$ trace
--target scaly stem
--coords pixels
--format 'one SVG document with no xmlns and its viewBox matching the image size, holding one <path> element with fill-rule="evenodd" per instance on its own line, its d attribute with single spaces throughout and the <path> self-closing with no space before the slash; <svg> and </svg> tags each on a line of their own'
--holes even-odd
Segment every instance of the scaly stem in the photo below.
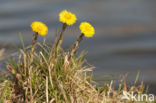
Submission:
<svg viewBox="0 0 156 103">
<path fill-rule="evenodd" d="M 62 27 L 62 28 L 59 39 L 58 40 L 56 44 L 56 53 L 55 51 L 56 54 L 55 54 L 57 57 L 57 51 L 58 53 L 59 48 L 61 45 L 63 41 L 63 35 L 65 30 L 67 26 L 68 25 L 64 23 Z"/>
<path fill-rule="evenodd" d="M 38 35 L 38 33 L 36 31 L 33 36 L 32 43 L 32 53 L 34 53 L 35 46 Z"/>
<path fill-rule="evenodd" d="M 78 48 L 79 43 L 80 43 L 84 36 L 84 34 L 81 34 L 77 40 L 74 44 L 72 48 L 71 47 L 71 52 L 70 52 L 68 60 L 70 60 L 73 55 L 77 53 L 76 52 Z"/>
</svg>

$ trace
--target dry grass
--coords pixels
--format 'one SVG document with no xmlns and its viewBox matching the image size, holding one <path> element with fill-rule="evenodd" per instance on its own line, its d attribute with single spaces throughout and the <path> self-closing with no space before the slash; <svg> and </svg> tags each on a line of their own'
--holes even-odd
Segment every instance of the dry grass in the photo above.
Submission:
<svg viewBox="0 0 156 103">
<path fill-rule="evenodd" d="M 5 50 L 3 47 L 1 50 L 0 48 L 0 59 L 1 61 L 4 57 L 4 54 Z"/>
<path fill-rule="evenodd" d="M 128 93 L 133 92 L 140 94 L 144 91 L 144 86 L 142 82 L 140 86 L 132 86 L 128 88 L 125 81 L 122 81 L 119 86 L 118 90 L 113 89 L 112 85 L 113 81 L 102 87 L 97 87 L 94 82 L 92 78 L 92 71 L 93 67 L 88 65 L 87 64 L 85 59 L 83 59 L 84 53 L 80 53 L 77 57 L 75 54 L 78 46 L 77 40 L 74 44 L 71 49 L 65 51 L 61 48 L 61 44 L 57 48 L 59 40 L 57 37 L 55 42 L 52 47 L 45 43 L 42 44 L 38 43 L 31 48 L 25 48 L 20 50 L 19 55 L 15 56 L 16 60 L 12 59 L 9 60 L 6 66 L 7 70 L 11 73 L 4 77 L 0 82 L 0 103 L 134 103 L 131 101 L 121 99 L 123 95 L 123 91 Z"/>
</svg>

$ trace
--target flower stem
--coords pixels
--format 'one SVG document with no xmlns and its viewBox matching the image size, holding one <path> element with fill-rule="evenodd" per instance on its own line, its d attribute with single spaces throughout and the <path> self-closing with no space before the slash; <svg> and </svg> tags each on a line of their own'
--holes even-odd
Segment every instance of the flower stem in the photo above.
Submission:
<svg viewBox="0 0 156 103">
<path fill-rule="evenodd" d="M 32 45 L 33 47 L 36 43 L 37 37 L 38 37 L 38 33 L 36 31 L 33 36 L 32 43 Z"/>
<path fill-rule="evenodd" d="M 32 52 L 34 52 L 36 42 L 38 35 L 38 33 L 36 31 L 33 36 L 32 43 Z"/>
<path fill-rule="evenodd" d="M 70 60 L 73 55 L 77 53 L 76 52 L 78 48 L 79 43 L 80 43 L 84 36 L 84 34 L 81 34 L 77 40 L 74 44 L 72 48 L 71 47 L 71 52 L 70 52 L 68 60 Z"/>
<path fill-rule="evenodd" d="M 57 54 L 57 53 L 59 49 L 59 48 L 61 45 L 63 41 L 63 35 L 65 30 L 67 26 L 67 24 L 65 22 L 62 27 L 62 28 L 59 39 L 58 40 L 56 44 L 56 56 Z"/>
</svg>

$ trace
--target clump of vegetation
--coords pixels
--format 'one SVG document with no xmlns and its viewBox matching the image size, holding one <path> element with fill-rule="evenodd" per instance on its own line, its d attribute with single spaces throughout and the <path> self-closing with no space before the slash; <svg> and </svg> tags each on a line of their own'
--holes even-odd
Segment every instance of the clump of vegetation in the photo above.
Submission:
<svg viewBox="0 0 156 103">
<path fill-rule="evenodd" d="M 36 42 L 39 35 L 44 36 L 48 33 L 48 27 L 44 23 L 37 21 L 33 22 L 31 25 L 32 30 L 34 31 L 34 35 L 32 40 L 32 44 L 27 49 L 26 47 L 22 48 L 16 58 L 17 60 L 12 59 L 8 60 L 8 64 L 6 65 L 6 69 L 11 73 L 7 76 L 3 76 L 6 78 L 0 80 L 0 103 L 122 103 L 120 102 L 127 103 L 131 103 L 131 100 L 126 100 L 122 99 L 123 91 L 128 93 L 132 91 L 139 94 L 143 92 L 145 86 L 142 84 L 138 86 L 133 86 L 128 89 L 125 82 L 119 86 L 118 90 L 114 90 L 112 86 L 112 82 L 102 87 L 97 87 L 94 82 L 91 74 L 93 67 L 85 64 L 87 62 L 83 58 L 85 53 L 80 53 L 77 57 L 76 54 L 80 41 L 85 37 L 91 37 L 95 34 L 94 28 L 91 24 L 87 22 L 81 22 L 80 27 L 81 34 L 69 50 L 65 51 L 60 47 L 63 41 L 63 35 L 65 30 L 67 26 L 73 25 L 77 21 L 76 15 L 66 10 L 65 10 L 60 13 L 60 20 L 63 24 L 62 29 L 58 38 L 56 37 L 54 44 L 51 46 L 45 43 L 41 44 Z"/>
</svg>

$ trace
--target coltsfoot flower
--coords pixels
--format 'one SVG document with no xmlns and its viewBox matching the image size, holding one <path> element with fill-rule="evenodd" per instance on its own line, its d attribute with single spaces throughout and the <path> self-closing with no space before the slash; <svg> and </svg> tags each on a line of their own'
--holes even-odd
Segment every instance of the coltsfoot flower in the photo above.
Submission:
<svg viewBox="0 0 156 103">
<path fill-rule="evenodd" d="M 75 14 L 72 13 L 66 10 L 64 10 L 60 12 L 59 17 L 60 22 L 64 23 L 68 25 L 72 25 L 76 22 L 77 18 L 76 18 Z"/>
<path fill-rule="evenodd" d="M 34 21 L 31 25 L 31 27 L 33 31 L 38 33 L 39 35 L 44 36 L 48 33 L 48 26 L 47 28 L 46 24 L 43 23 L 38 21 Z"/>
<path fill-rule="evenodd" d="M 81 31 L 82 35 L 83 33 L 85 37 L 90 37 L 94 36 L 95 32 L 94 28 L 90 23 L 86 22 L 82 22 L 79 27 Z"/>
</svg>

